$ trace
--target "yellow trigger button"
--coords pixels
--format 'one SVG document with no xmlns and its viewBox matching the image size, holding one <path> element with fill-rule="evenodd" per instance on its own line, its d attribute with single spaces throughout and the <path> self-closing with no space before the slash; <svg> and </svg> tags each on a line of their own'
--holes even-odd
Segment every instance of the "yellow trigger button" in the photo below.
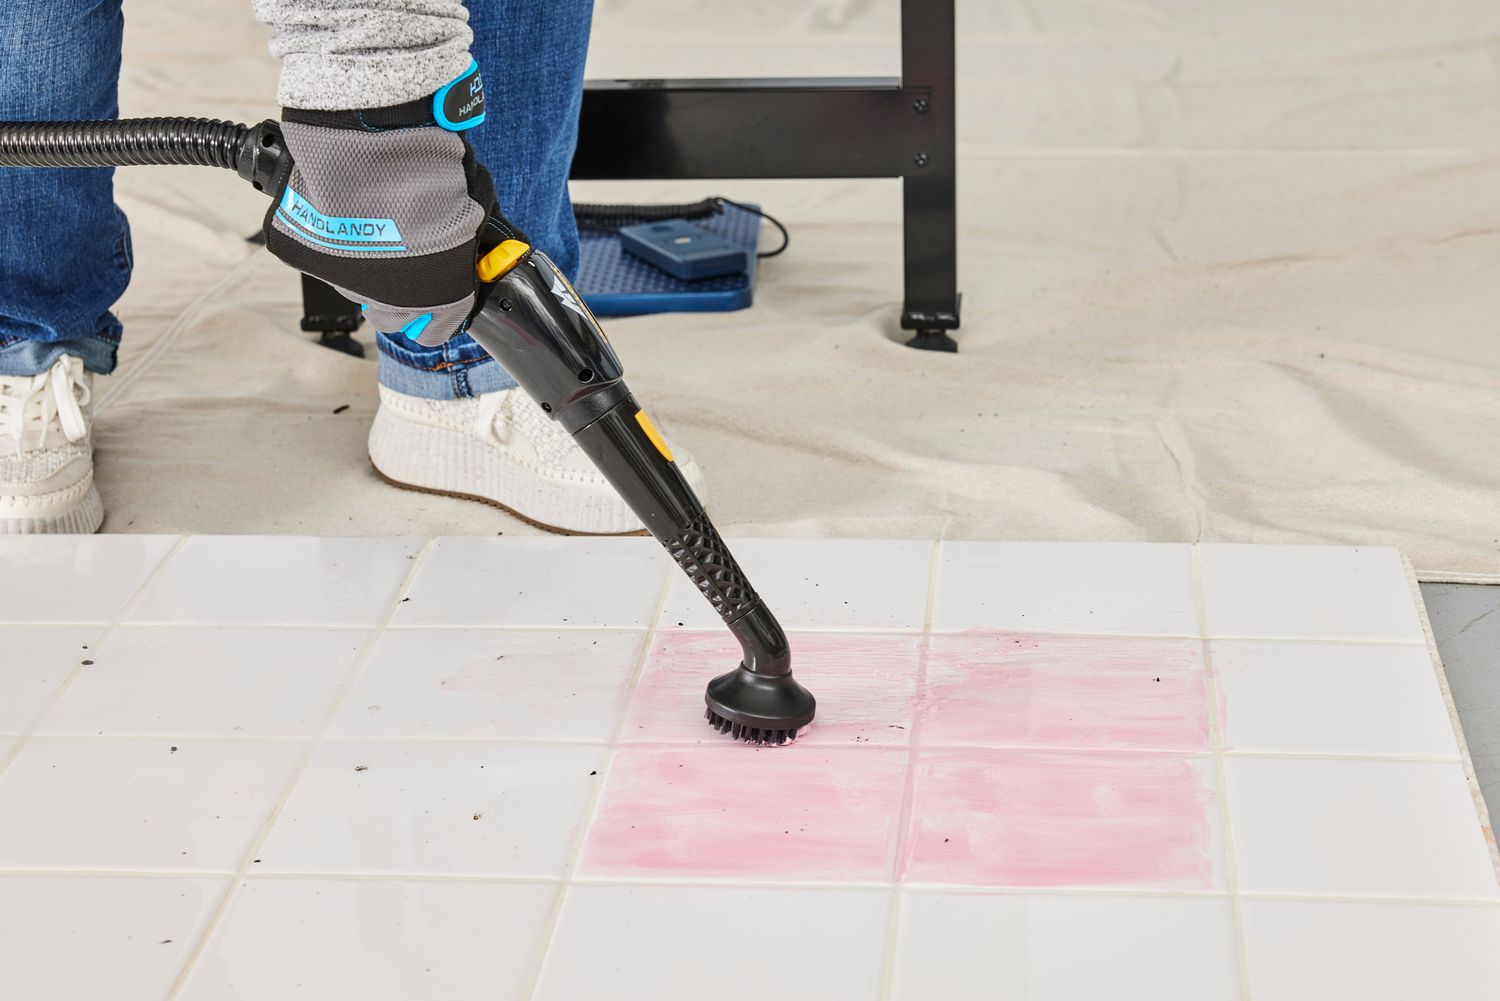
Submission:
<svg viewBox="0 0 1500 1001">
<path fill-rule="evenodd" d="M 650 418 L 644 410 L 639 410 L 634 417 L 648 439 L 665 459 L 670 462 L 674 461 L 673 455 L 664 438 L 660 433 Z"/>
<path fill-rule="evenodd" d="M 477 275 L 481 282 L 489 283 L 497 280 L 513 268 L 530 249 L 529 245 L 519 240 L 505 240 L 479 260 L 476 267 Z"/>
</svg>

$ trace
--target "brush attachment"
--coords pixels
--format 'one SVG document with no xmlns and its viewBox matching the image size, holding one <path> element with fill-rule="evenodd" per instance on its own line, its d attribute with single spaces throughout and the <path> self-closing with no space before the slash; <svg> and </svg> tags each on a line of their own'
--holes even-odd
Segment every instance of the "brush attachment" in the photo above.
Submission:
<svg viewBox="0 0 1500 1001">
<path fill-rule="evenodd" d="M 709 708 L 704 715 L 715 730 L 732 738 L 760 745 L 770 744 L 778 746 L 792 743 L 804 730 L 764 729 L 737 723 L 720 716 Z"/>
<path fill-rule="evenodd" d="M 706 719 L 715 730 L 732 738 L 758 744 L 784 745 L 796 739 L 814 719 L 816 706 L 814 697 L 788 673 L 777 675 L 758 674 L 743 665 L 733 671 L 718 677 L 709 682 L 705 698 L 707 704 Z"/>
</svg>

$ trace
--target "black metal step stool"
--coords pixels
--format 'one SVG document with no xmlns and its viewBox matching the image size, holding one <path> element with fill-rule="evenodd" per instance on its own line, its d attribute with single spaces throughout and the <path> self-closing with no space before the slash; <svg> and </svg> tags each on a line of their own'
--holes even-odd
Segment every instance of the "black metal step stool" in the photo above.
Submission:
<svg viewBox="0 0 1500 1001">
<path fill-rule="evenodd" d="M 767 178 L 901 178 L 903 183 L 904 298 L 900 326 L 915 333 L 908 345 L 927 350 L 957 351 L 957 344 L 948 332 L 959 328 L 961 296 L 957 289 L 955 31 L 954 0 L 901 0 L 902 75 L 898 78 L 827 78 L 588 81 L 585 86 L 572 178 L 627 180 Z M 304 330 L 346 334 L 359 326 L 359 311 L 317 280 L 304 278 Z"/>
</svg>

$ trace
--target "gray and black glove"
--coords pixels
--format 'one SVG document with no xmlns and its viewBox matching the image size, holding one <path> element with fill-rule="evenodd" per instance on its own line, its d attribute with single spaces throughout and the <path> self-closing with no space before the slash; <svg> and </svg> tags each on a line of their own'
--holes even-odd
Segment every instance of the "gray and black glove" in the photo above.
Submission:
<svg viewBox="0 0 1500 1001">
<path fill-rule="evenodd" d="M 351 300 L 364 304 L 366 318 L 380 331 L 409 338 L 429 347 L 439 345 L 464 328 L 474 307 L 475 271 L 482 228 L 494 229 L 487 243 L 520 238 L 496 212 L 493 183 L 460 132 L 483 122 L 483 90 L 477 65 L 430 97 L 387 108 L 341 111 L 284 110 L 282 132 L 294 166 L 265 219 L 267 249 L 292 267 L 329 283 Z"/>
</svg>

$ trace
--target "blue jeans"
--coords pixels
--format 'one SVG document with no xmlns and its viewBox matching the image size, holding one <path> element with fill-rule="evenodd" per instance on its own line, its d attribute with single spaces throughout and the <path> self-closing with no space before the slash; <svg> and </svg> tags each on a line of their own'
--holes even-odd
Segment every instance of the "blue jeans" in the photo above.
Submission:
<svg viewBox="0 0 1500 1001">
<path fill-rule="evenodd" d="M 79 356 L 89 370 L 104 375 L 115 367 L 122 327 L 110 310 L 128 285 L 132 264 L 128 224 L 113 201 L 112 170 L 0 168 L 0 375 L 32 375 L 46 370 L 64 353 Z M 566 184 L 575 142 L 593 0 L 467 0 L 475 35 L 473 52 L 487 79 L 487 123 L 466 134 L 494 178 L 502 210 L 571 277 L 578 265 L 578 238 Z M 120 0 L 0 0 L 0 120 L 96 119 L 116 116 L 123 22 Z M 378 334 L 379 380 L 399 392 L 443 400 L 508 388 L 516 383 L 466 335 L 437 348 L 426 348 Z"/>
</svg>

